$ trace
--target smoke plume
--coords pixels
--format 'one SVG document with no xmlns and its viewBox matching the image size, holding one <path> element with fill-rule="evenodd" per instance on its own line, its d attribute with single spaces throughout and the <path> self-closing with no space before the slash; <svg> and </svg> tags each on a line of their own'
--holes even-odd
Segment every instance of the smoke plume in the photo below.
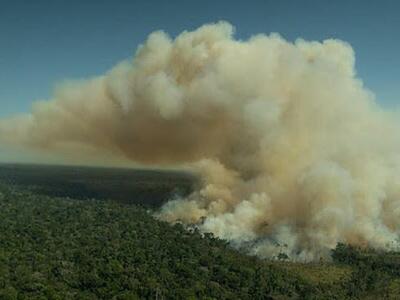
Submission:
<svg viewBox="0 0 400 300">
<path fill-rule="evenodd" d="M 356 75 L 354 67 L 355 58 L 351 46 L 339 40 L 326 40 L 322 42 L 310 42 L 299 39 L 292 44 L 276 34 L 254 36 L 245 41 L 234 40 L 232 25 L 223 22 L 203 26 L 192 32 L 183 32 L 173 40 L 162 31 L 152 33 L 138 50 L 133 60 L 120 63 L 105 75 L 87 80 L 67 83 L 57 88 L 53 99 L 35 103 L 31 114 L 0 121 L 0 135 L 2 143 L 85 160 L 94 157 L 130 161 L 150 166 L 189 167 L 201 177 L 203 183 L 188 198 L 171 200 L 162 208 L 159 217 L 165 220 L 196 224 L 203 232 L 210 232 L 260 256 L 271 257 L 282 251 L 294 259 L 311 260 L 324 256 L 339 242 L 389 249 L 399 247 L 400 217 L 400 125 L 392 114 L 381 109 Z"/>
</svg>

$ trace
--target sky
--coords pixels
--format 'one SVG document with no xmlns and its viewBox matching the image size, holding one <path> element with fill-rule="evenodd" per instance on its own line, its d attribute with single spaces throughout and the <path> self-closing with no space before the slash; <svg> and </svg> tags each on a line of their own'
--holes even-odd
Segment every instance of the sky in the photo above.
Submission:
<svg viewBox="0 0 400 300">
<path fill-rule="evenodd" d="M 152 1 L 116 0 L 112 1 L 96 0 L 78 1 L 46 0 L 0 0 L 0 118 L 29 111 L 34 100 L 49 99 L 55 86 L 59 83 L 69 79 L 81 79 L 102 74 L 120 61 L 132 57 L 136 49 L 152 31 L 161 29 L 174 36 L 185 30 L 192 30 L 205 23 L 227 20 L 236 27 L 236 38 L 245 40 L 253 34 L 277 32 L 290 41 L 300 37 L 309 40 L 323 40 L 329 38 L 337 38 L 349 42 L 356 51 L 356 69 L 365 86 L 374 92 L 379 103 L 386 107 L 400 107 L 400 33 L 400 1 L 360 1 L 356 0 L 320 1 L 288 1 L 284 0 L 270 1 L 215 1 L 202 0 Z"/>
</svg>

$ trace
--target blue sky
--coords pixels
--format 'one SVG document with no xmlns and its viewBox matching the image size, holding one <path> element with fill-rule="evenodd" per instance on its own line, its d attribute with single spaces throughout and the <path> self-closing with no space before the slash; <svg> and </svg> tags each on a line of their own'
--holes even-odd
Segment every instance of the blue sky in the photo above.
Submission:
<svg viewBox="0 0 400 300">
<path fill-rule="evenodd" d="M 211 1 L 205 0 L 147 1 L 59 0 L 25 0 L 0 0 L 0 118 L 29 110 L 34 100 L 49 98 L 56 83 L 66 79 L 77 79 L 102 74 L 118 62 L 133 55 L 137 46 L 154 30 L 162 29 L 174 36 L 184 30 L 194 29 L 204 23 L 226 20 L 232 23 L 236 28 L 236 38 L 247 39 L 251 34 L 277 32 L 289 40 L 294 40 L 299 37 L 309 40 L 322 40 L 328 38 L 339 38 L 347 41 L 355 48 L 358 74 L 368 88 L 375 92 L 378 101 L 387 107 L 400 107 L 400 16 L 400 1 L 351 1 L 308 1 L 287 1 L 283 0 L 269 1 Z"/>
</svg>

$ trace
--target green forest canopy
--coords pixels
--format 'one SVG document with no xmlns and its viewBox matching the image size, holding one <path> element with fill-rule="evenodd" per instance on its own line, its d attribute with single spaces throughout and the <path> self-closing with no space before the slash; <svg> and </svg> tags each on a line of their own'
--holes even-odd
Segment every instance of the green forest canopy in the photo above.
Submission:
<svg viewBox="0 0 400 300">
<path fill-rule="evenodd" d="M 368 299 L 385 298 L 400 299 L 400 255 L 393 253 L 381 253 L 366 249 L 359 249 L 341 244 L 332 252 L 333 262 L 303 264 L 277 260 L 267 261 L 245 255 L 231 248 L 226 241 L 215 238 L 210 234 L 202 235 L 198 232 L 185 230 L 182 225 L 172 225 L 154 219 L 150 211 L 137 206 L 118 203 L 114 201 L 78 200 L 41 196 L 24 189 L 0 184 L 0 299 L 329 299 Z"/>
</svg>

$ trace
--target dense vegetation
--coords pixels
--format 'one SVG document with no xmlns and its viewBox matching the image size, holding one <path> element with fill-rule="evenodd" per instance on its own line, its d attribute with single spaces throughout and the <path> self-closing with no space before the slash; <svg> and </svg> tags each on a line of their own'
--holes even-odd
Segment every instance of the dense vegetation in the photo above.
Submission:
<svg viewBox="0 0 400 300">
<path fill-rule="evenodd" d="M 146 208 L 109 201 L 87 200 L 83 201 L 45 196 L 40 196 L 26 190 L 0 184 L 0 299 L 336 299 L 365 298 L 378 299 L 387 298 L 400 299 L 400 257 L 393 253 L 378 253 L 339 244 L 333 253 L 333 263 L 304 264 L 281 261 L 262 261 L 254 257 L 249 257 L 231 249 L 227 243 L 210 235 L 203 236 L 196 231 L 189 232 L 180 225 L 171 225 L 155 220 Z"/>
<path fill-rule="evenodd" d="M 158 207 L 175 195 L 184 195 L 189 193 L 196 181 L 194 176 L 184 172 L 172 171 L 113 168 L 89 167 L 67 166 L 37 165 L 13 164 L 0 164 L 0 181 L 10 184 L 28 187 L 34 192 L 38 194 L 56 197 L 68 197 L 76 199 L 113 199 L 123 203 L 144 205 L 150 207 Z"/>
</svg>

